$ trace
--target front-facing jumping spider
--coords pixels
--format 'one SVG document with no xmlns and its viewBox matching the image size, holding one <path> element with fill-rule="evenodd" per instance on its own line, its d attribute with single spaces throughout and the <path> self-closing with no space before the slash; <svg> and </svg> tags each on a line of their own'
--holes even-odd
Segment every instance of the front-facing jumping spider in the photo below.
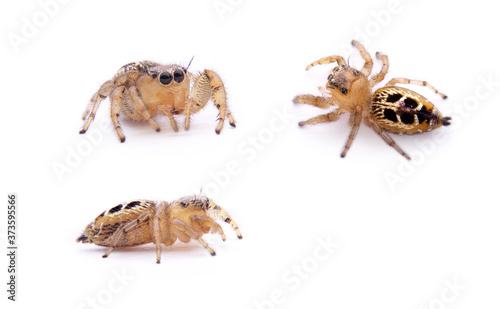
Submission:
<svg viewBox="0 0 500 309">
<path fill-rule="evenodd" d="M 147 121 L 156 131 L 160 131 L 159 125 L 151 118 L 156 114 L 160 113 L 168 117 L 175 132 L 179 130 L 173 115 L 185 114 L 185 129 L 188 130 L 190 125 L 190 116 L 203 108 L 211 98 L 219 111 L 218 124 L 215 131 L 219 134 L 227 117 L 231 126 L 235 127 L 235 122 L 228 109 L 225 88 L 220 76 L 212 70 L 205 70 L 198 75 L 190 73 L 182 66 L 173 64 L 169 65 L 162 65 L 149 61 L 142 61 L 127 64 L 121 67 L 113 78 L 105 82 L 92 97 L 83 116 L 85 122 L 79 134 L 85 133 L 94 119 L 97 110 L 102 100 L 109 97 L 111 102 L 111 109 L 110 116 L 117 134 L 121 142 L 125 141 L 118 118 L 119 114 L 128 119 L 143 121 Z"/>
</svg>

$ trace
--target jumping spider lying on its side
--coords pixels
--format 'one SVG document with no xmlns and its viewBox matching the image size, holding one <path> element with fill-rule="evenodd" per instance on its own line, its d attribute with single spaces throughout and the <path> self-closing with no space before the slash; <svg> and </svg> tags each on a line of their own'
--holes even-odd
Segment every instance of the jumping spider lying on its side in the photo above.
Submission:
<svg viewBox="0 0 500 309">
<path fill-rule="evenodd" d="M 203 245 L 213 257 L 216 253 L 201 237 L 208 232 L 219 233 L 225 242 L 226 237 L 221 227 L 215 220 L 220 219 L 231 225 L 240 239 L 242 238 L 239 228 L 223 208 L 215 204 L 213 200 L 203 196 L 188 196 L 169 203 L 165 201 L 157 202 L 149 200 L 136 200 L 120 204 L 102 213 L 93 221 L 87 225 L 83 233 L 77 238 L 76 242 L 91 243 L 109 248 L 102 258 L 107 257 L 115 247 L 130 247 L 153 242 L 156 246 L 157 263 L 160 263 L 161 255 L 161 245 L 170 246 L 178 239 L 186 243 L 194 239 Z"/>
<path fill-rule="evenodd" d="M 143 121 L 147 121 L 156 131 L 160 131 L 159 125 L 151 118 L 156 114 L 160 113 L 168 117 L 175 132 L 179 130 L 173 115 L 180 114 L 185 114 L 185 129 L 188 130 L 190 125 L 190 115 L 200 111 L 211 98 L 219 111 L 218 124 L 215 131 L 219 134 L 227 117 L 231 126 L 235 127 L 235 122 L 228 109 L 224 84 L 216 72 L 209 70 L 205 70 L 197 76 L 188 72 L 187 68 L 177 65 L 162 65 L 149 61 L 141 61 L 127 64 L 121 67 L 113 78 L 105 82 L 92 97 L 83 116 L 85 122 L 79 134 L 84 134 L 88 129 L 102 100 L 110 96 L 111 106 L 110 116 L 117 134 L 121 142 L 125 141 L 118 119 L 119 114 L 128 119 Z"/>
<path fill-rule="evenodd" d="M 425 132 L 450 124 L 451 117 L 444 117 L 431 102 L 419 94 L 408 89 L 395 86 L 397 84 L 413 84 L 427 87 L 443 98 L 448 98 L 425 81 L 414 80 L 405 78 L 392 78 L 384 87 L 372 92 L 373 87 L 383 80 L 388 71 L 389 65 L 387 55 L 377 52 L 376 56 L 383 64 L 381 71 L 369 78 L 373 64 L 371 57 L 360 43 L 353 40 L 352 44 L 357 48 L 365 62 L 361 70 L 350 67 L 341 56 L 331 56 L 323 58 L 308 65 L 306 71 L 317 64 L 327 64 L 337 62 L 338 66 L 331 70 L 325 88 L 320 87 L 320 91 L 329 96 L 299 95 L 292 99 L 294 103 L 308 104 L 326 109 L 336 105 L 338 108 L 326 114 L 314 117 L 308 120 L 299 122 L 300 126 L 336 121 L 344 113 L 349 112 L 352 129 L 341 156 L 344 157 L 349 149 L 357 133 L 362 120 L 390 145 L 406 158 L 411 159 L 394 141 L 386 132 L 401 134 L 413 134 Z"/>
</svg>

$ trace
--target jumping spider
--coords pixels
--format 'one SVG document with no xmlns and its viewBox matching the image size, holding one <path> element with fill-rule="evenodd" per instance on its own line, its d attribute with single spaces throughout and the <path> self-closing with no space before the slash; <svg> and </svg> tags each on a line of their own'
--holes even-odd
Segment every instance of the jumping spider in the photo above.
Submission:
<svg viewBox="0 0 500 309">
<path fill-rule="evenodd" d="M 93 243 L 99 246 L 109 247 L 103 258 L 107 257 L 115 247 L 130 247 L 153 242 L 156 246 L 157 263 L 160 263 L 161 255 L 161 244 L 168 246 L 172 245 L 177 239 L 186 243 L 194 239 L 203 245 L 213 257 L 216 253 L 201 237 L 208 232 L 219 233 L 225 242 L 226 237 L 221 227 L 215 220 L 220 219 L 231 225 L 240 239 L 242 238 L 239 228 L 223 208 L 215 204 L 213 200 L 203 196 L 188 196 L 169 203 L 165 201 L 157 202 L 149 200 L 136 200 L 120 204 L 102 213 L 86 227 L 84 231 L 75 241 L 85 243 Z"/>
<path fill-rule="evenodd" d="M 343 113 L 350 112 L 350 122 L 352 129 L 341 156 L 344 157 L 349 149 L 357 133 L 362 119 L 371 128 L 402 155 L 409 160 L 410 158 L 394 141 L 386 132 L 402 134 L 412 134 L 425 132 L 450 124 L 451 117 L 444 117 L 431 102 L 416 92 L 394 85 L 399 84 L 413 84 L 427 87 L 443 98 L 448 98 L 425 81 L 413 80 L 405 78 L 393 78 L 383 87 L 372 93 L 372 88 L 383 80 L 388 71 L 389 65 L 387 55 L 376 52 L 377 59 L 381 60 L 383 65 L 380 72 L 368 78 L 371 73 L 373 64 L 371 57 L 360 43 L 353 39 L 352 43 L 358 50 L 365 62 L 361 70 L 350 67 L 341 56 L 331 56 L 320 59 L 308 65 L 305 70 L 319 64 L 327 64 L 337 62 L 338 66 L 331 70 L 325 88 L 320 87 L 320 91 L 329 97 L 314 96 L 309 94 L 296 96 L 293 100 L 294 103 L 309 104 L 321 108 L 329 108 L 333 106 L 338 106 L 338 108 L 326 114 L 314 117 L 308 120 L 299 122 L 299 126 L 337 121 Z"/>
<path fill-rule="evenodd" d="M 94 119 L 97 110 L 102 100 L 109 96 L 111 103 L 110 117 L 121 143 L 125 141 L 118 119 L 119 114 L 128 119 L 143 121 L 147 121 L 156 131 L 160 131 L 159 125 L 151 118 L 156 114 L 160 113 L 168 117 L 175 132 L 179 130 L 173 115 L 180 114 L 185 114 L 185 129 L 188 130 L 190 125 L 190 115 L 200 111 L 211 98 L 219 111 L 218 124 L 215 131 L 219 134 L 227 117 L 231 126 L 235 127 L 235 122 L 228 108 L 226 101 L 226 92 L 223 82 L 216 72 L 209 70 L 205 70 L 197 76 L 188 72 L 186 68 L 175 64 L 163 65 L 149 61 L 141 61 L 123 65 L 111 80 L 106 81 L 92 97 L 83 116 L 85 122 L 79 134 L 84 134 Z"/>
</svg>

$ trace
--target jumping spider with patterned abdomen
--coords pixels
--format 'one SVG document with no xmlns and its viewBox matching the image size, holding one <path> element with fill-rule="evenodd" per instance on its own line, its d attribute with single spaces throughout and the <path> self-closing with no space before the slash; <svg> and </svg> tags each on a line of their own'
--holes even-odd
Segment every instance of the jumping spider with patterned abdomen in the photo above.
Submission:
<svg viewBox="0 0 500 309">
<path fill-rule="evenodd" d="M 99 246 L 110 247 L 102 257 L 107 257 L 115 247 L 130 247 L 153 242 L 156 246 L 157 263 L 160 263 L 161 255 L 161 244 L 168 246 L 172 245 L 177 239 L 185 243 L 194 238 L 205 247 L 213 257 L 216 253 L 201 237 L 208 232 L 219 233 L 225 242 L 226 237 L 221 227 L 215 220 L 220 219 L 231 225 L 240 239 L 242 238 L 239 228 L 223 208 L 215 204 L 213 200 L 203 196 L 187 196 L 170 203 L 164 201 L 158 202 L 147 200 L 136 200 L 120 204 L 102 213 L 86 227 L 83 233 L 77 238 L 76 242 L 93 243 Z"/>
<path fill-rule="evenodd" d="M 235 122 L 228 109 L 224 84 L 216 72 L 209 70 L 205 70 L 197 76 L 188 72 L 187 68 L 177 65 L 162 65 L 149 61 L 140 61 L 125 65 L 119 69 L 113 79 L 106 81 L 92 97 L 83 116 L 85 122 L 79 134 L 85 133 L 94 119 L 97 110 L 102 100 L 110 96 L 111 108 L 110 116 L 117 134 L 121 142 L 125 141 L 118 119 L 119 114 L 128 119 L 143 121 L 147 121 L 156 131 L 160 131 L 159 125 L 151 118 L 156 114 L 160 113 L 168 117 L 175 132 L 179 130 L 173 115 L 180 114 L 185 114 L 185 129 L 188 130 L 190 125 L 190 115 L 200 111 L 211 98 L 219 111 L 218 124 L 215 132 L 219 134 L 227 117 L 231 126 L 235 127 Z"/>
<path fill-rule="evenodd" d="M 383 87 L 372 93 L 372 88 L 384 79 L 388 71 L 389 65 L 387 55 L 377 52 L 376 56 L 383 64 L 381 71 L 369 78 L 373 64 L 371 57 L 360 43 L 353 40 L 352 44 L 357 48 L 365 62 L 362 69 L 358 70 L 347 65 L 345 60 L 340 56 L 331 56 L 323 58 L 308 65 L 306 71 L 317 64 L 327 64 L 337 62 L 337 66 L 330 71 L 326 85 L 326 89 L 320 87 L 320 91 L 329 96 L 299 95 L 292 100 L 296 103 L 307 104 L 326 109 L 336 105 L 338 108 L 326 114 L 315 117 L 308 120 L 299 122 L 300 126 L 334 121 L 339 119 L 341 114 L 349 112 L 352 129 L 341 156 L 344 157 L 349 149 L 356 135 L 362 119 L 370 127 L 390 145 L 406 158 L 411 159 L 394 141 L 386 132 L 402 134 L 412 134 L 425 132 L 450 124 L 451 117 L 444 117 L 431 102 L 419 94 L 405 88 L 394 86 L 398 84 L 414 84 L 427 87 L 443 98 L 448 98 L 425 81 L 413 80 L 405 78 L 393 78 Z"/>
</svg>

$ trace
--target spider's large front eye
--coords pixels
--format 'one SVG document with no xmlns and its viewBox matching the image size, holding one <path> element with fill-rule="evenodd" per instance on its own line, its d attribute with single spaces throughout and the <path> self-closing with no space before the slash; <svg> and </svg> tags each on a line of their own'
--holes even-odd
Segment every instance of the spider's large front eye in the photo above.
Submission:
<svg viewBox="0 0 500 309">
<path fill-rule="evenodd" d="M 176 69 L 173 74 L 174 74 L 174 81 L 178 83 L 182 82 L 184 80 L 184 76 L 185 76 L 183 71 L 179 69 Z"/>
<path fill-rule="evenodd" d="M 342 94 L 346 95 L 348 91 L 345 87 L 341 87 L 340 90 Z"/>
<path fill-rule="evenodd" d="M 162 72 L 159 78 L 160 83 L 164 84 L 162 85 L 167 85 L 171 83 L 172 79 L 172 75 L 168 72 Z"/>
</svg>

